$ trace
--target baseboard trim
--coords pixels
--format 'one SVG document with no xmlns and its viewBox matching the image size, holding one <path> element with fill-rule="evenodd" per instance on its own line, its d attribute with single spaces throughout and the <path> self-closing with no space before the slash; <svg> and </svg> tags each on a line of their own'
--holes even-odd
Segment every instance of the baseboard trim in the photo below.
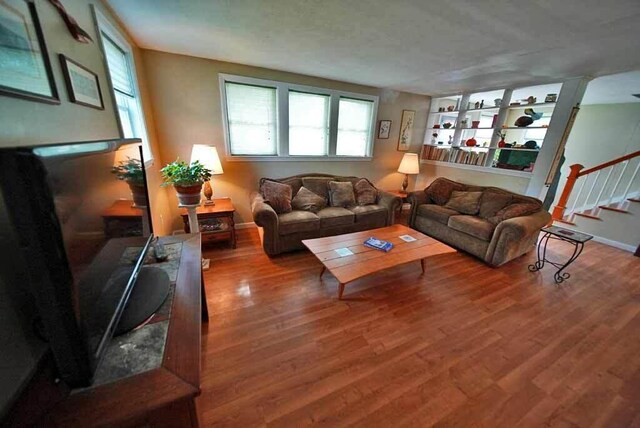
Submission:
<svg viewBox="0 0 640 428">
<path fill-rule="evenodd" d="M 635 246 L 612 240 L 593 235 L 593 240 L 595 241 L 616 248 L 633 253 L 636 251 L 637 246 Z"/>
</svg>

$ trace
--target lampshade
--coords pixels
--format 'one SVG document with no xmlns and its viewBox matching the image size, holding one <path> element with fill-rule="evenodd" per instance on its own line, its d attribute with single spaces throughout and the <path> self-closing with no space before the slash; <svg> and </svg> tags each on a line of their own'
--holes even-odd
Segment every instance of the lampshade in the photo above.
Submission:
<svg viewBox="0 0 640 428">
<path fill-rule="evenodd" d="M 192 150 L 191 158 L 191 162 L 198 161 L 207 168 L 210 169 L 212 174 L 215 175 L 221 174 L 224 172 L 216 148 L 212 146 L 199 144 L 194 144 Z"/>
<path fill-rule="evenodd" d="M 405 153 L 398 169 L 398 173 L 409 174 L 419 174 L 419 162 L 418 155 L 414 153 Z"/>
</svg>

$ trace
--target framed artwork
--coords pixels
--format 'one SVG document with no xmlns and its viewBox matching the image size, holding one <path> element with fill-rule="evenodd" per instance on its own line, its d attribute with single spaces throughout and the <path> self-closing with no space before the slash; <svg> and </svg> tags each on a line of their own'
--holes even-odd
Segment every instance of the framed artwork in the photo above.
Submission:
<svg viewBox="0 0 640 428">
<path fill-rule="evenodd" d="M 0 94 L 36 101 L 54 104 L 60 103 L 44 38 L 37 15 L 35 4 L 24 0 L 0 0 Z"/>
<path fill-rule="evenodd" d="M 74 103 L 102 110 L 104 106 L 100 88 L 98 76 L 87 68 L 68 58 L 62 54 L 59 54 L 61 64 L 70 101 Z"/>
<path fill-rule="evenodd" d="M 388 139 L 389 137 L 392 120 L 381 120 L 379 124 L 378 135 L 378 139 Z"/>
<path fill-rule="evenodd" d="M 415 117 L 415 111 L 411 110 L 403 110 L 400 126 L 400 131 L 397 149 L 399 151 L 408 151 L 411 145 L 413 128 Z"/>
</svg>

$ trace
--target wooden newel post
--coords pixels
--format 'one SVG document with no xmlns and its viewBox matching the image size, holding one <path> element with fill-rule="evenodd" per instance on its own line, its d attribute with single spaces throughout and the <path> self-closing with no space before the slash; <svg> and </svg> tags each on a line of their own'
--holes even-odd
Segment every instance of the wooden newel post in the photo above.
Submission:
<svg viewBox="0 0 640 428">
<path fill-rule="evenodd" d="M 579 177 L 580 171 L 585 167 L 580 164 L 575 164 L 570 166 L 570 173 L 561 195 L 558 201 L 558 203 L 554 208 L 552 214 L 552 218 L 555 220 L 560 220 L 563 218 L 567 203 L 577 180 Z"/>
</svg>

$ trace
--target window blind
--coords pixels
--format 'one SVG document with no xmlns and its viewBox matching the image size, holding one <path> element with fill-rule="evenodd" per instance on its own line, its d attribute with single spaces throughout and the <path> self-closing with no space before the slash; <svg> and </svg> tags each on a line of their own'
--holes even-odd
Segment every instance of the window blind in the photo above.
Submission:
<svg viewBox="0 0 640 428">
<path fill-rule="evenodd" d="M 277 131 L 276 88 L 249 85 L 229 82 L 225 82 L 225 87 L 227 108 L 228 126 L 230 149 L 232 155 L 277 155 Z"/>
<path fill-rule="evenodd" d="M 336 151 L 336 155 L 343 156 L 354 156 L 363 157 L 368 155 L 368 147 L 371 135 L 371 125 L 374 103 L 371 101 L 360 100 L 347 98 L 340 98 L 339 103 L 338 131 Z"/>
<path fill-rule="evenodd" d="M 289 94 L 289 155 L 326 156 L 328 152 L 330 97 L 327 95 L 323 95 L 290 91 Z"/>
<path fill-rule="evenodd" d="M 106 35 L 102 32 L 106 57 L 111 78 L 114 90 L 131 97 L 135 97 L 135 93 L 128 60 L 126 53 L 119 47 Z"/>
</svg>

